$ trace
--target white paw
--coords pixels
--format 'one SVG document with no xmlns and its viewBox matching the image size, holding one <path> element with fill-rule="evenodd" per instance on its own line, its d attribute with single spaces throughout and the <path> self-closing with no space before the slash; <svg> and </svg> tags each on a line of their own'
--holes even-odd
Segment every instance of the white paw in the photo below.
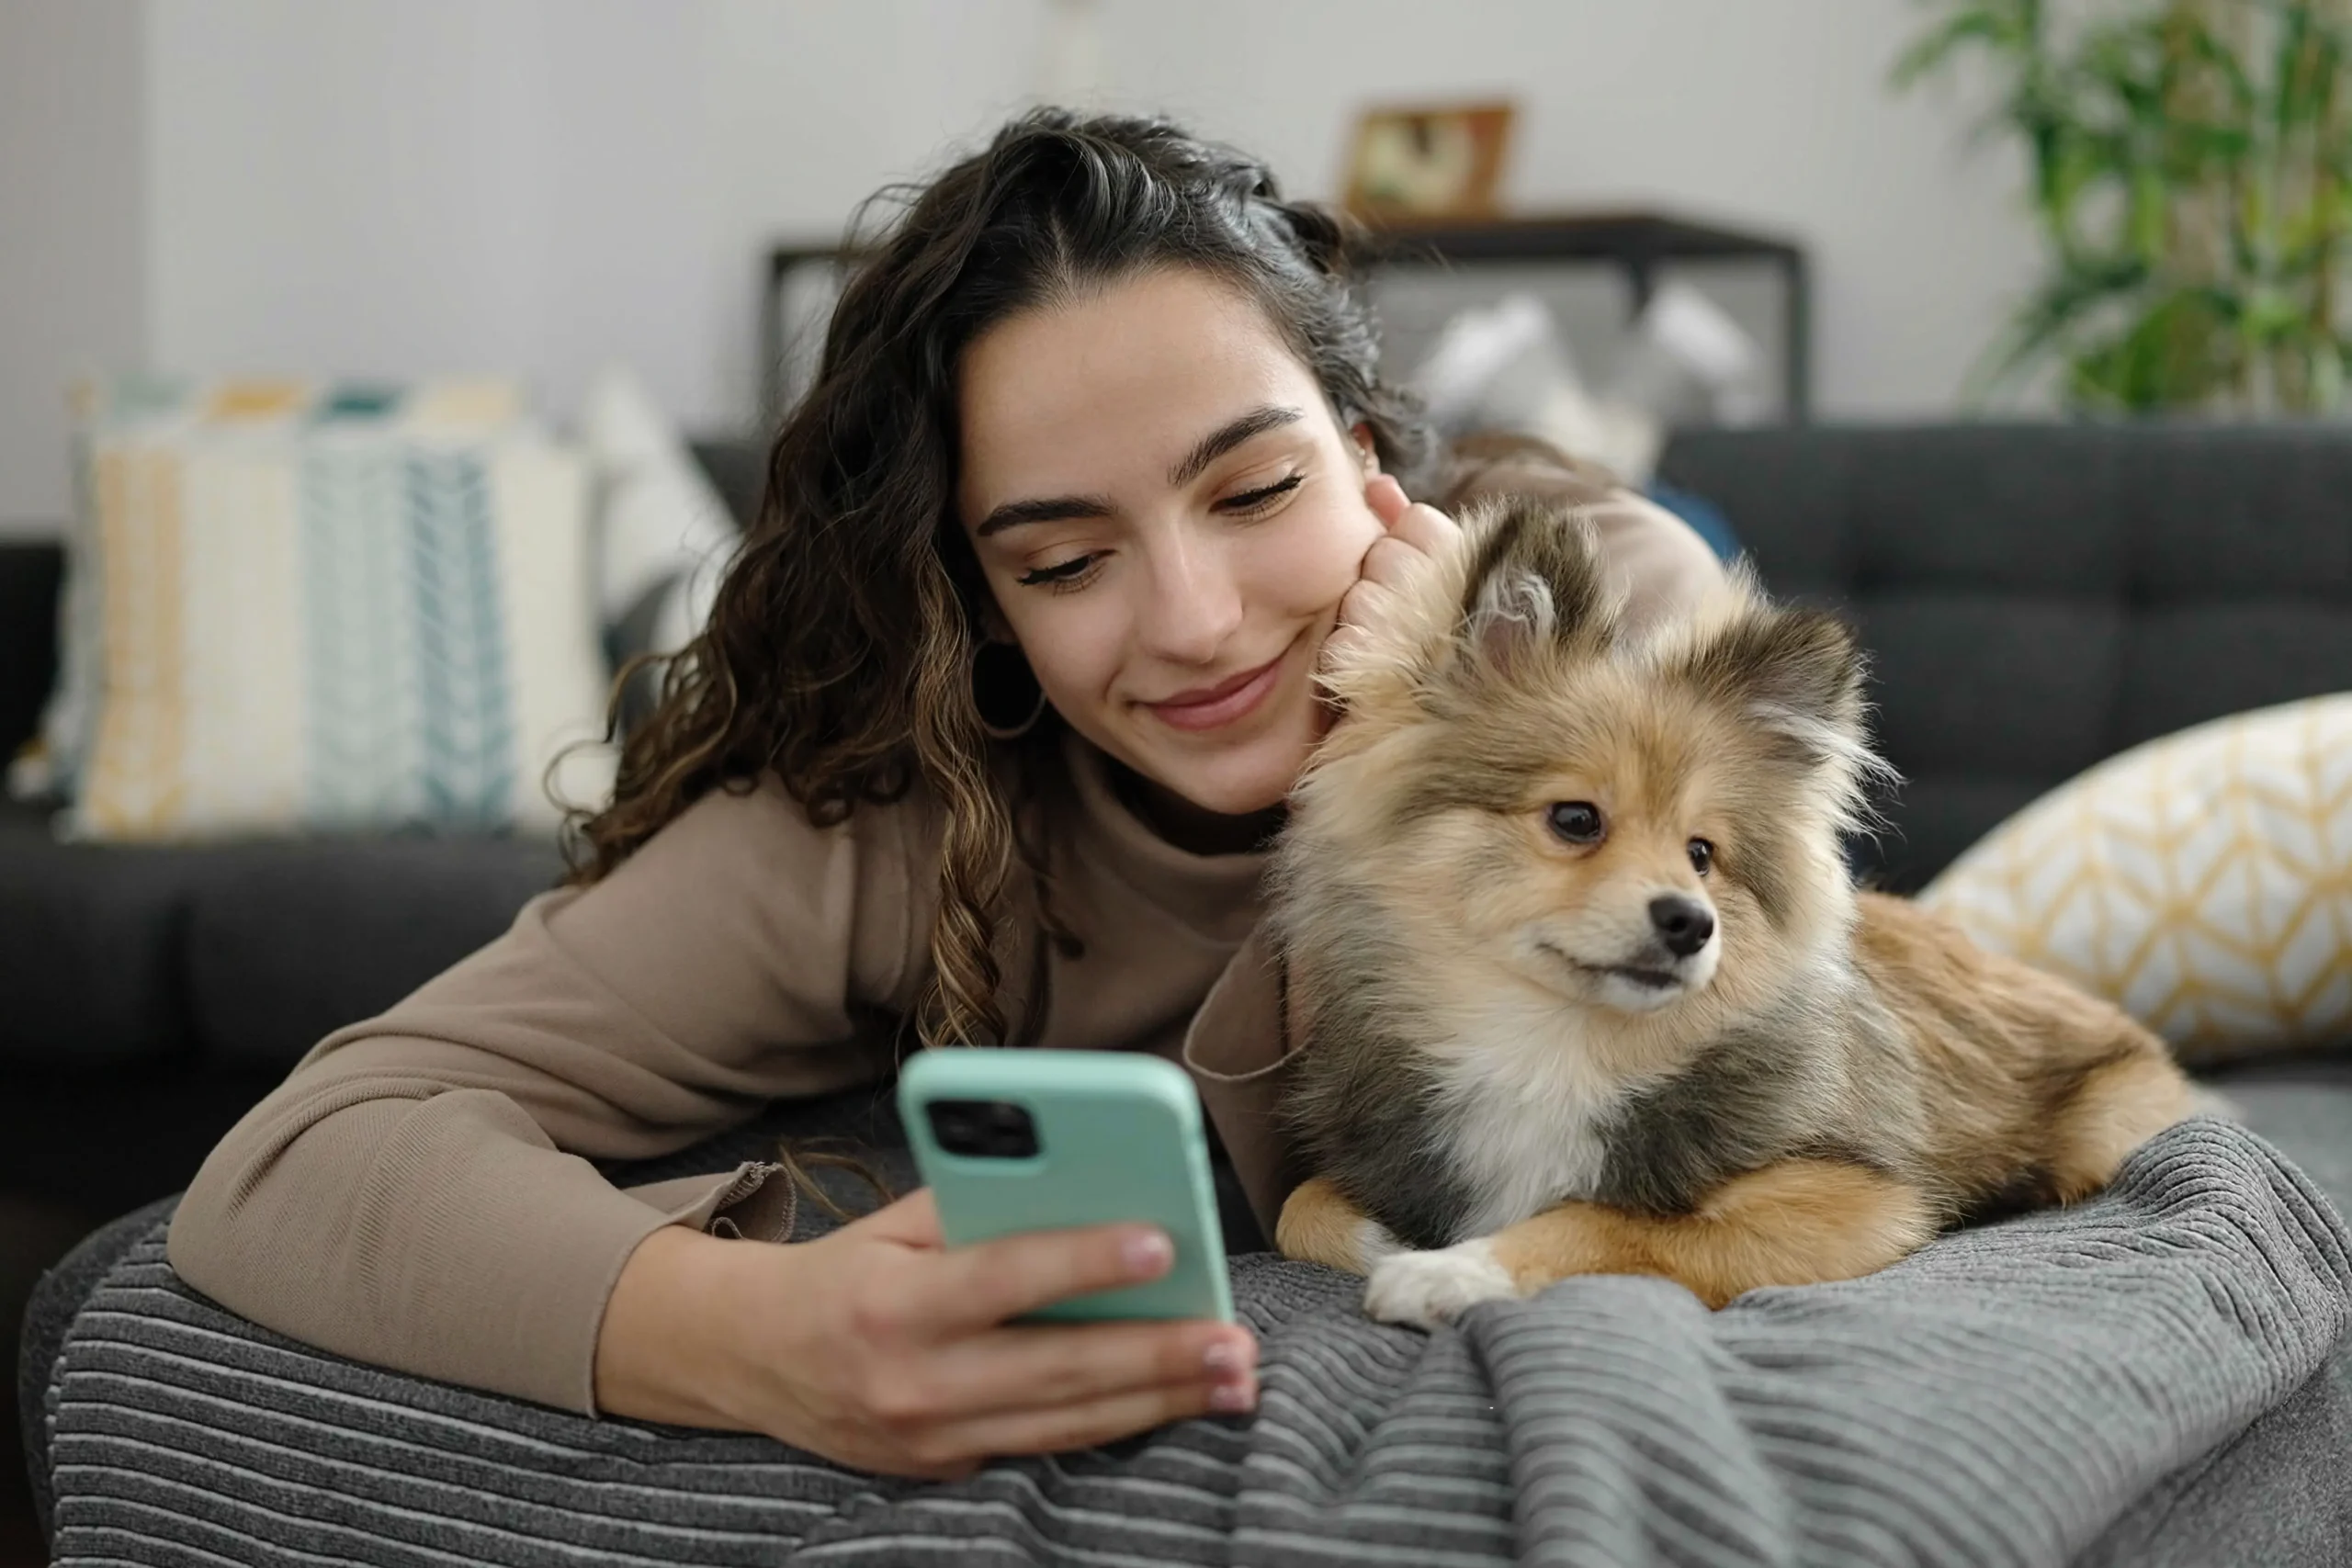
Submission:
<svg viewBox="0 0 2352 1568">
<path fill-rule="evenodd" d="M 1375 1264 L 1370 1274 L 1364 1299 L 1365 1313 L 1377 1320 L 1434 1328 L 1479 1303 L 1515 1298 L 1518 1293 L 1509 1274 L 1495 1258 L 1491 1243 L 1482 1238 L 1435 1250 L 1400 1252 Z"/>
</svg>

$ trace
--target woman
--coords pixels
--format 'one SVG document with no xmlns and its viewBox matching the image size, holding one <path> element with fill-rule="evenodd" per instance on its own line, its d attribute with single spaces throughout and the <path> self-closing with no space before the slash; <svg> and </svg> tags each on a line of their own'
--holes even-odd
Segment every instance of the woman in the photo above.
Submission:
<svg viewBox="0 0 2352 1568">
<path fill-rule="evenodd" d="M 1261 847 L 1329 718 L 1312 682 L 1323 646 L 1419 552 L 1449 548 L 1453 525 L 1408 496 L 1532 486 L 1590 500 L 1614 569 L 1645 614 L 1694 598 L 1718 570 L 1698 537 L 1668 515 L 1545 457 L 1502 446 L 1432 462 L 1407 404 L 1384 382 L 1336 222 L 1281 198 L 1262 166 L 1159 122 L 1038 112 L 917 193 L 840 301 L 815 388 L 776 438 L 766 505 L 653 718 L 628 742 L 614 801 L 585 824 L 586 863 L 496 941 L 381 1016 L 331 1034 L 213 1152 L 175 1214 L 169 1258 L 187 1281 L 263 1325 L 355 1358 L 578 1410 L 768 1434 L 856 1467 L 915 1475 L 963 1474 L 989 1456 L 1074 1449 L 1255 1399 L 1248 1331 L 1213 1323 L 1007 1326 L 1037 1304 L 1167 1268 L 1167 1238 L 1125 1225 L 944 1250 L 921 1192 L 812 1243 L 742 1246 L 775 1238 L 790 1189 L 767 1164 L 623 1192 L 586 1162 L 665 1155 L 750 1118 L 769 1100 L 829 1092 L 888 1075 L 901 1038 L 1183 1052 L 1262 1223 L 1295 1178 L 1265 1119 L 1269 1076 L 1284 1051 L 1276 978 L 1253 942 Z"/>
</svg>

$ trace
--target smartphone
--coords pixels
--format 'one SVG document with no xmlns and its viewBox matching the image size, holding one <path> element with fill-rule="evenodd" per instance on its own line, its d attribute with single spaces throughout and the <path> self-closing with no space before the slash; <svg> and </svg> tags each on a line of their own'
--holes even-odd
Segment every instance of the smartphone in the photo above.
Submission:
<svg viewBox="0 0 2352 1568">
<path fill-rule="evenodd" d="M 1122 1052 L 944 1046 L 916 1053 L 901 1071 L 897 1098 L 919 1169 L 933 1194 L 944 1238 L 952 1247 L 1026 1232 L 1127 1222 L 1156 1224 L 1173 1241 L 1173 1266 L 1159 1280 L 1074 1297 L 1029 1315 L 1041 1320 L 1202 1318 L 1233 1321 L 1223 1240 L 1197 1093 L 1183 1070 L 1157 1056 Z"/>
</svg>

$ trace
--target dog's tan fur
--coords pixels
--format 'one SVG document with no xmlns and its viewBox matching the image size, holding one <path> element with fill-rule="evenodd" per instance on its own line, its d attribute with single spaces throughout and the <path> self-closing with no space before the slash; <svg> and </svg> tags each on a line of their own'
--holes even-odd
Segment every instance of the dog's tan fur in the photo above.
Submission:
<svg viewBox="0 0 2352 1568">
<path fill-rule="evenodd" d="M 1319 1168 L 1283 1212 L 1276 1242 L 1286 1255 L 1375 1273 L 1366 1301 L 1382 1316 L 1436 1322 L 1472 1302 L 1589 1271 L 1661 1273 L 1716 1305 L 1754 1286 L 1849 1278 L 1893 1263 L 1951 1224 L 2097 1192 L 2134 1146 L 2195 1110 L 2192 1091 L 2159 1041 L 2110 1006 L 1973 945 L 1953 926 L 1905 901 L 1854 891 L 1840 850 L 1877 762 L 1863 735 L 1860 653 L 1833 619 L 1770 606 L 1745 577 L 1689 623 L 1629 630 L 1583 524 L 1555 507 L 1515 501 L 1464 516 L 1465 545 L 1392 599 L 1329 676 L 1348 713 L 1301 784 L 1276 866 L 1274 915 L 1306 1049 L 1295 1072 L 1288 1112 Z M 1690 954 L 1661 945 L 1660 899 L 1710 913 L 1715 935 Z M 1553 805 L 1590 802 L 1607 829 L 1595 842 L 1564 840 Z M 1692 840 L 1713 846 L 1702 872 Z"/>
</svg>

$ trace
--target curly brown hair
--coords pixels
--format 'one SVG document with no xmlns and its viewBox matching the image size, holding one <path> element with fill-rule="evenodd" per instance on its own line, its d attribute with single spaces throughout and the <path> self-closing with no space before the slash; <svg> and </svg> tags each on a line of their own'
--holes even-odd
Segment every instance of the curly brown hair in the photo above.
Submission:
<svg viewBox="0 0 2352 1568">
<path fill-rule="evenodd" d="M 1379 378 L 1374 322 L 1358 288 L 1358 237 L 1336 213 L 1283 198 L 1264 164 L 1154 118 L 1098 117 L 1046 108 L 1023 115 L 927 185 L 886 188 L 861 209 L 851 247 L 862 256 L 831 318 L 814 384 L 775 436 L 763 506 L 719 584 L 706 628 L 674 656 L 639 656 L 617 682 L 605 740 L 621 729 L 619 691 L 646 661 L 663 662 L 655 709 L 625 740 L 611 803 L 568 815 L 569 885 L 599 880 L 710 789 L 746 793 L 771 769 L 816 825 L 838 824 L 860 804 L 897 801 L 919 781 L 943 807 L 940 900 L 930 941 L 934 976 L 915 1021 L 924 1043 L 1001 1042 L 1005 1035 L 993 939 L 1016 861 L 1043 885 L 1043 854 L 1021 824 L 1030 761 L 1055 728 L 1051 720 L 1019 743 L 989 739 L 973 691 L 972 657 L 989 593 L 953 509 L 957 477 L 956 373 L 965 348 L 996 323 L 1081 289 L 1158 268 L 1198 267 L 1247 291 L 1316 377 L 1342 425 L 1365 425 L 1386 470 L 1412 476 L 1428 456 L 1428 439 L 1410 402 Z M 854 238 L 879 208 L 898 212 L 870 241 Z"/>
</svg>

